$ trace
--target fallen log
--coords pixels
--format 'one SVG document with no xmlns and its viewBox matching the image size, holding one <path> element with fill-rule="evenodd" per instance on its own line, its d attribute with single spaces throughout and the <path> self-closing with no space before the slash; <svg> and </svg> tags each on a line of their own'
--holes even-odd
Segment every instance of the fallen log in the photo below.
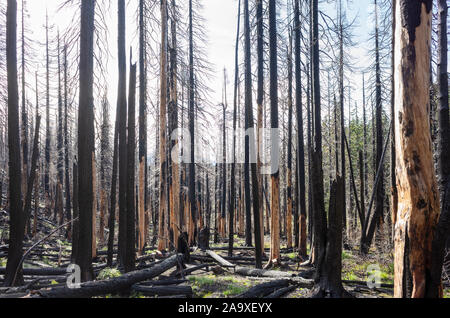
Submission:
<svg viewBox="0 0 450 318">
<path fill-rule="evenodd" d="M 92 281 L 84 283 L 81 283 L 79 288 L 71 289 L 67 287 L 59 288 L 54 288 L 47 290 L 42 290 L 38 292 L 38 296 L 49 298 L 86 298 L 108 294 L 115 294 L 123 290 L 129 289 L 132 286 L 140 282 L 152 279 L 160 275 L 173 267 L 178 265 L 183 259 L 183 255 L 175 255 L 158 264 L 148 269 L 146 269 L 127 273 L 119 277 L 101 281 Z"/>
<path fill-rule="evenodd" d="M 140 286 L 160 286 L 177 285 L 188 282 L 187 281 L 187 280 L 165 279 L 164 280 L 152 281 L 148 281 L 139 283 Z"/>
<path fill-rule="evenodd" d="M 24 268 L 23 271 L 23 275 L 28 276 L 28 275 L 33 276 L 56 276 L 63 275 L 67 274 L 66 268 Z M 4 275 L 6 271 L 6 269 L 2 267 L 1 269 L 0 267 L 0 275 Z"/>
<path fill-rule="evenodd" d="M 284 279 L 280 280 L 272 281 L 260 284 L 251 288 L 247 291 L 237 296 L 236 298 L 263 298 L 263 297 L 273 293 L 274 291 L 279 289 L 288 287 L 290 282 L 286 279 Z"/>
<path fill-rule="evenodd" d="M 148 297 L 161 296 L 176 296 L 183 295 L 189 297 L 187 298 L 192 298 L 193 292 L 191 286 L 145 286 L 138 284 L 132 286 L 133 291 L 141 294 Z"/>
<path fill-rule="evenodd" d="M 173 273 L 173 276 L 177 277 L 182 276 L 186 276 L 198 270 L 214 266 L 214 264 L 208 263 L 206 264 L 201 264 L 190 268 L 184 269 L 180 271 Z"/>
<path fill-rule="evenodd" d="M 272 298 L 272 299 L 276 298 L 280 298 L 285 295 L 292 292 L 297 289 L 297 286 L 290 286 L 288 287 L 282 288 L 277 290 L 265 297 L 263 298 Z"/>
<path fill-rule="evenodd" d="M 233 268 L 237 266 L 229 262 L 214 252 L 210 250 L 206 250 L 206 254 L 212 258 L 222 266 L 224 267 Z"/>
</svg>

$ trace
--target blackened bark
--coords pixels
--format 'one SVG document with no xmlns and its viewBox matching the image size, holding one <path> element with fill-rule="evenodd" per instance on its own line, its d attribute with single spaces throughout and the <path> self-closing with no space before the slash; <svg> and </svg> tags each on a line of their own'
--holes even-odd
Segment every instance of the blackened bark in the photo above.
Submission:
<svg viewBox="0 0 450 318">
<path fill-rule="evenodd" d="M 244 33 L 245 38 L 244 42 L 245 62 L 245 128 L 246 130 L 250 128 L 249 115 L 249 111 L 252 111 L 252 90 L 251 65 L 250 27 L 249 19 L 248 0 L 244 0 Z M 246 246 L 252 246 L 251 215 L 251 205 L 250 182 L 250 141 L 249 136 L 245 136 L 245 154 L 244 177 L 244 181 L 246 221 L 246 229 L 245 233 L 246 239 Z M 251 116 L 251 120 L 253 120 L 253 116 Z"/>
<path fill-rule="evenodd" d="M 81 7 L 80 51 L 79 76 L 80 80 L 79 101 L 78 126 L 78 160 L 79 173 L 78 177 L 79 197 L 79 237 L 78 250 L 84 252 L 76 254 L 76 263 L 81 267 L 81 277 L 82 281 L 92 280 L 93 276 L 92 267 L 92 229 L 94 200 L 93 177 L 93 168 L 95 148 L 94 132 L 93 85 L 94 70 L 93 66 L 94 56 L 93 48 L 94 34 L 95 0 L 87 0 L 82 2 Z"/>
<path fill-rule="evenodd" d="M 73 220 L 74 218 L 73 227 L 72 247 L 71 256 L 71 262 L 75 262 L 77 258 L 79 239 L 79 222 L 78 191 L 79 191 L 78 184 L 78 167 L 77 160 L 75 157 L 73 165 Z"/>
<path fill-rule="evenodd" d="M 306 203 L 305 170 L 304 135 L 303 115 L 302 94 L 302 86 L 301 79 L 302 81 L 301 60 L 301 40 L 302 36 L 300 22 L 300 6 L 299 4 L 300 0 L 296 0 L 294 9 L 295 39 L 295 76 L 297 125 L 297 136 L 298 140 L 297 149 L 297 179 L 299 183 L 299 201 L 297 204 L 300 216 L 299 219 L 299 223 L 295 225 L 295 232 L 299 237 L 298 245 L 299 249 L 299 255 L 302 257 L 306 257 L 307 252 L 306 239 Z"/>
<path fill-rule="evenodd" d="M 270 73 L 270 89 L 271 129 L 279 129 L 278 102 L 278 69 L 277 46 L 276 8 L 276 0 L 269 0 L 269 41 L 270 61 L 269 65 Z M 280 199 L 280 183 L 279 168 L 275 172 L 272 170 L 271 179 L 272 184 L 271 191 L 271 213 L 272 219 L 271 242 L 271 251 L 268 265 L 281 262 L 280 255 L 280 241 L 279 243 L 280 233 L 279 221 L 280 213 L 279 209 Z M 272 140 L 271 151 L 271 160 L 274 160 L 280 157 L 279 150 L 280 150 L 275 140 Z"/>
<path fill-rule="evenodd" d="M 444 193 L 446 184 L 450 181 L 450 134 L 449 109 L 448 72 L 447 74 L 448 56 L 447 23 L 448 3 L 444 0 L 439 0 L 438 3 L 439 27 L 438 31 L 439 51 L 438 71 L 439 91 L 439 143 L 438 147 L 439 159 L 439 177 L 441 193 L 441 199 L 445 198 Z M 441 206 L 443 206 L 445 202 L 441 200 Z"/>
<path fill-rule="evenodd" d="M 136 139 L 135 99 L 136 95 L 136 64 L 132 64 L 130 70 L 129 89 L 128 112 L 128 134 L 127 157 L 127 220 L 126 222 L 127 226 L 126 254 L 125 271 L 128 272 L 134 270 L 136 253 L 135 252 L 135 243 L 136 239 L 135 232 L 135 161 Z"/>
<path fill-rule="evenodd" d="M 343 288 L 341 275 L 342 269 L 342 243 L 343 223 L 342 214 L 344 209 L 343 202 L 343 189 L 345 186 L 342 179 L 339 175 L 336 180 L 332 182 L 330 193 L 330 202 L 328 222 L 328 230 L 326 224 L 324 229 L 326 234 L 325 235 L 326 244 L 321 247 L 325 249 L 321 253 L 323 260 L 317 268 L 318 277 L 316 279 L 316 286 L 312 292 L 312 297 L 317 298 L 323 298 L 327 297 L 334 298 L 342 298 L 353 297 Z"/>
<path fill-rule="evenodd" d="M 189 83 L 188 87 L 189 91 L 189 108 L 188 117 L 190 137 L 191 142 L 190 153 L 189 174 L 188 191 L 189 203 L 189 207 L 194 226 L 194 233 L 196 232 L 197 220 L 197 212 L 195 199 L 196 195 L 195 184 L 195 119 L 194 114 L 195 106 L 194 95 L 195 97 L 194 84 L 194 79 L 193 34 L 193 19 L 192 0 L 189 0 Z"/>
<path fill-rule="evenodd" d="M 231 187 L 230 197 L 229 204 L 229 244 L 228 253 L 230 257 L 233 253 L 234 233 L 235 204 L 236 200 L 236 139 L 237 117 L 237 105 L 238 95 L 239 67 L 239 47 L 241 12 L 241 0 L 239 0 L 238 5 L 238 23 L 236 37 L 235 60 L 235 71 L 234 90 L 233 113 L 233 137 L 232 154 L 231 181 L 230 187 Z M 209 203 L 209 189 L 207 184 L 207 197 Z M 210 228 L 209 222 L 207 225 Z M 207 183 L 208 185 L 208 178 Z"/>
<path fill-rule="evenodd" d="M 126 79 L 125 32 L 125 0 L 118 0 L 118 59 L 119 75 L 117 107 L 119 111 L 118 113 L 119 119 L 118 123 L 119 129 L 119 225 L 118 248 L 118 255 L 119 265 L 123 267 L 126 263 L 127 222 L 127 138 L 127 133 L 126 129 L 127 121 Z"/>
<path fill-rule="evenodd" d="M 66 220 L 72 220 L 71 201 L 70 177 L 69 156 L 69 142 L 68 119 L 69 114 L 68 111 L 68 75 L 67 52 L 67 44 L 64 47 L 64 143 L 65 177 L 65 206 Z M 72 223 L 67 224 L 67 229 L 66 236 L 70 241 L 72 237 Z"/>
<path fill-rule="evenodd" d="M 7 16 L 6 55 L 7 69 L 8 91 L 8 135 L 9 157 L 9 196 L 10 228 L 8 258 L 6 269 L 4 286 L 12 286 L 23 283 L 21 259 L 23 254 L 23 244 L 25 225 L 25 220 L 22 208 L 21 191 L 21 159 L 20 146 L 19 123 L 18 87 L 17 72 L 17 4 L 16 0 L 8 0 L 7 5 Z"/>
</svg>

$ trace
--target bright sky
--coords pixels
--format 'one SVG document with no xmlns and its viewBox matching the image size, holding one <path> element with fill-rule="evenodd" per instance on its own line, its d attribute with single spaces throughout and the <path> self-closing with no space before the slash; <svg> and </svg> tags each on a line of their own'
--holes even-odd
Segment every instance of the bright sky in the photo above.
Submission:
<svg viewBox="0 0 450 318">
<path fill-rule="evenodd" d="M 213 65 L 215 78 L 209 85 L 212 89 L 213 104 L 219 104 L 222 99 L 223 68 L 226 67 L 228 71 L 228 76 L 231 80 L 234 75 L 234 55 L 235 35 L 237 24 L 237 0 L 203 0 L 204 9 L 203 14 L 206 20 L 206 27 L 209 41 L 207 47 L 208 58 Z M 66 27 L 74 15 L 74 10 L 57 12 L 56 9 L 62 0 L 34 0 L 27 3 L 28 10 L 31 16 L 27 18 L 27 24 L 33 33 L 32 38 L 44 43 L 45 39 L 44 25 L 46 8 L 48 8 L 50 21 L 62 30 Z M 367 42 L 368 30 L 374 28 L 368 17 L 373 8 L 371 0 L 353 1 L 347 10 L 349 18 L 357 17 L 355 32 L 355 40 L 359 43 L 356 48 L 352 49 L 351 53 L 357 66 L 367 66 L 366 51 L 373 46 Z M 116 101 L 117 71 L 116 53 L 117 43 L 117 4 L 112 0 L 107 23 L 109 30 L 109 45 L 112 53 L 108 65 L 108 81 L 109 89 L 108 94 L 111 105 L 115 105 Z M 133 44 L 135 54 L 137 54 L 136 24 L 135 13 L 137 6 L 137 0 L 127 0 L 127 47 Z M 356 74 L 352 77 L 356 90 L 354 98 L 361 101 L 361 75 Z M 323 3 L 320 8 L 333 17 L 336 9 L 334 3 L 329 4 Z M 40 61 L 45 62 L 44 52 L 40 52 Z M 232 100 L 232 89 L 228 89 L 229 94 L 228 101 Z M 40 68 L 44 67 L 43 63 Z"/>
</svg>

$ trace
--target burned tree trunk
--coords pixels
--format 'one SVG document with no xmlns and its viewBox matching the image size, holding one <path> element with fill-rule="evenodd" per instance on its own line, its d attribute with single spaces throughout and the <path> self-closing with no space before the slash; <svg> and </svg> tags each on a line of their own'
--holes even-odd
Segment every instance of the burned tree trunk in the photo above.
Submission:
<svg viewBox="0 0 450 318">
<path fill-rule="evenodd" d="M 235 73 L 234 90 L 233 113 L 233 130 L 232 159 L 231 176 L 230 188 L 231 188 L 229 204 L 229 244 L 228 253 L 231 257 L 233 252 L 234 234 L 235 229 L 234 224 L 235 215 L 236 195 L 236 139 L 237 117 L 238 88 L 239 74 L 239 47 L 241 12 L 241 0 L 239 0 L 238 5 L 238 21 L 236 37 L 235 60 Z M 208 178 L 207 181 L 207 196 L 209 202 L 209 197 Z M 209 222 L 207 222 L 208 229 L 210 227 Z"/>
<path fill-rule="evenodd" d="M 69 114 L 68 109 L 68 73 L 67 50 L 67 45 L 64 46 L 64 149 L 65 171 L 65 202 L 66 216 L 67 220 L 72 220 L 71 203 L 70 177 L 69 156 L 69 141 L 68 118 Z M 69 240 L 73 239 L 72 238 L 72 223 L 67 224 L 67 230 L 66 235 Z"/>
<path fill-rule="evenodd" d="M 147 82 L 147 66 L 145 57 L 146 53 L 146 23 L 144 17 L 146 7 L 146 3 L 144 0 L 140 0 L 139 3 L 139 208 L 139 233 L 138 252 L 142 254 L 147 237 L 145 234 L 145 217 L 148 198 L 147 197 L 148 190 L 147 147 Z"/>
<path fill-rule="evenodd" d="M 292 90 L 292 80 L 293 76 L 292 63 L 292 37 L 290 34 L 289 38 L 288 59 L 288 129 L 287 164 L 287 203 L 286 226 L 287 248 L 292 248 L 292 237 L 293 233 L 292 224 L 293 209 L 292 188 L 292 119 L 293 115 Z"/>
<path fill-rule="evenodd" d="M 93 83 L 94 72 L 93 67 L 94 54 L 93 53 L 94 31 L 95 0 L 82 1 L 81 8 L 80 53 L 79 74 L 80 81 L 79 98 L 78 129 L 78 168 L 79 166 L 78 182 L 79 192 L 78 190 L 79 225 L 78 250 L 83 252 L 76 255 L 76 263 L 81 267 L 81 277 L 82 281 L 92 280 L 93 276 L 92 267 L 92 219 L 94 203 L 93 174 L 93 167 L 95 148 L 94 132 Z"/>
<path fill-rule="evenodd" d="M 22 208 L 21 177 L 21 164 L 19 122 L 18 88 L 17 71 L 17 4 L 16 0 L 8 0 L 7 5 L 7 16 L 6 55 L 7 69 L 8 91 L 8 135 L 9 157 L 9 196 L 10 228 L 8 256 L 4 283 L 7 287 L 23 283 L 23 278 L 21 260 L 23 253 L 23 243 L 25 227 L 25 219 Z"/>
<path fill-rule="evenodd" d="M 394 283 L 394 297 L 404 297 L 410 292 L 405 279 L 410 275 L 412 284 L 411 297 L 416 298 L 421 298 L 425 296 L 427 285 L 430 279 L 429 275 L 433 234 L 439 215 L 439 193 L 434 173 L 429 119 L 430 97 L 429 91 L 430 81 L 430 63 L 431 17 L 432 1 L 412 1 L 400 0 L 396 8 L 395 49 L 395 63 L 397 67 L 395 73 L 396 84 L 395 89 L 395 136 L 397 153 L 396 158 L 396 176 L 398 192 L 398 213 L 396 217 L 394 242 L 395 246 L 394 263 L 395 270 Z"/>
<path fill-rule="evenodd" d="M 167 144 L 166 133 L 167 125 L 166 121 L 167 109 L 167 4 L 166 0 L 162 0 L 161 3 L 161 43 L 160 78 L 160 112 L 159 116 L 160 122 L 160 173 L 159 192 L 160 202 L 159 211 L 158 250 L 163 252 L 167 247 L 168 233 L 165 225 L 168 211 L 167 210 L 167 187 L 166 189 L 167 173 L 166 148 Z"/>
<path fill-rule="evenodd" d="M 259 214 L 260 218 L 260 237 L 262 249 L 262 253 L 264 256 L 264 221 L 263 217 L 264 211 L 262 183 L 264 178 L 261 174 L 262 165 L 261 158 L 263 150 L 262 148 L 263 140 L 263 136 L 260 130 L 264 128 L 263 122 L 264 100 L 264 31 L 263 8 L 263 1 L 259 0 L 256 4 L 257 32 L 257 62 L 258 66 L 257 77 L 257 117 L 257 159 L 258 187 L 258 195 L 257 200 L 261 203 L 259 204 L 260 210 Z"/>
<path fill-rule="evenodd" d="M 129 87 L 128 114 L 128 134 L 127 157 L 127 222 L 126 220 L 127 227 L 126 254 L 125 271 L 129 272 L 134 270 L 136 257 L 135 248 L 136 237 L 135 232 L 135 161 L 136 139 L 136 132 L 135 128 L 136 124 L 135 113 L 136 77 L 136 64 L 131 64 L 130 72 Z M 131 59 L 131 51 L 130 53 L 130 61 Z"/>
<path fill-rule="evenodd" d="M 188 214 L 190 211 L 190 216 L 194 225 L 193 233 L 197 233 L 197 212 L 195 198 L 196 198 L 195 179 L 195 112 L 194 114 L 195 104 L 194 96 L 195 98 L 194 83 L 194 62 L 193 31 L 193 19 L 192 0 L 189 0 L 189 83 L 188 87 L 189 95 L 189 104 L 188 117 L 190 137 L 191 144 L 190 145 L 190 155 L 188 179 Z M 190 236 L 189 240 L 195 241 L 195 237 Z"/>
<path fill-rule="evenodd" d="M 119 149 L 119 218 L 118 253 L 118 258 L 120 266 L 125 266 L 126 262 L 127 222 L 127 133 L 126 129 L 127 121 L 126 79 L 126 64 L 125 41 L 125 0 L 118 0 L 118 65 L 119 73 L 117 109 L 118 109 Z"/>
<path fill-rule="evenodd" d="M 330 203 L 328 217 L 328 230 L 326 223 L 324 228 L 325 236 L 325 244 L 322 245 L 323 250 L 319 253 L 323 260 L 317 263 L 316 274 L 316 285 L 312 292 L 312 297 L 317 298 L 323 298 L 328 297 L 333 298 L 352 297 L 343 287 L 341 278 L 342 266 L 342 243 L 343 223 L 342 214 L 344 209 L 343 200 L 344 195 L 343 190 L 345 186 L 342 179 L 339 175 L 336 180 L 332 182 L 330 193 Z M 315 172 L 318 172 L 316 168 Z M 324 221 L 326 222 L 326 216 Z"/>
<path fill-rule="evenodd" d="M 306 220 L 306 204 L 305 171 L 304 137 L 302 94 L 301 75 L 301 41 L 300 10 L 299 0 L 296 0 L 294 10 L 295 36 L 295 74 L 296 96 L 297 128 L 297 136 L 298 140 L 297 151 L 297 157 L 298 169 L 296 177 L 299 183 L 299 202 L 297 203 L 299 211 L 299 223 L 297 226 L 299 233 L 299 240 L 298 244 L 299 250 L 299 255 L 306 259 L 307 251 Z"/>
<path fill-rule="evenodd" d="M 277 50 L 277 37 L 276 14 L 276 0 L 269 0 L 269 28 L 270 64 L 270 86 L 271 108 L 271 129 L 279 129 L 278 108 L 278 73 Z M 281 263 L 280 248 L 280 230 L 279 221 L 280 213 L 279 209 L 280 203 L 280 188 L 279 167 L 272 167 L 271 180 L 272 183 L 271 190 L 271 247 L 268 268 L 272 265 Z M 274 135 L 272 135 L 271 146 L 271 166 L 279 157 L 279 144 Z"/>
</svg>

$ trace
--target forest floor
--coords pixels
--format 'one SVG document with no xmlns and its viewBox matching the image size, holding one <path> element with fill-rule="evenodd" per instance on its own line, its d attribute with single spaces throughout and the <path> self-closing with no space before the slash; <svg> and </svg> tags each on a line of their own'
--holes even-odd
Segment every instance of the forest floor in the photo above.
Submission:
<svg viewBox="0 0 450 318">
<path fill-rule="evenodd" d="M 237 297 L 253 287 L 263 283 L 276 280 L 276 278 L 268 278 L 244 276 L 236 274 L 234 269 L 220 266 L 211 258 L 207 258 L 200 250 L 194 250 L 191 254 L 191 261 L 185 266 L 190 269 L 203 264 L 207 265 L 186 275 L 177 275 L 179 270 L 175 267 L 158 276 L 158 282 L 167 279 L 178 279 L 177 287 L 192 287 L 192 294 L 188 297 L 199 298 L 232 298 Z M 393 284 L 394 270 L 392 253 L 388 247 L 381 248 L 373 247 L 368 256 L 361 256 L 356 246 L 342 251 L 342 277 L 345 289 L 358 298 L 393 298 Z M 62 287 L 66 284 L 67 275 L 63 272 L 70 263 L 71 245 L 64 238 L 64 233 L 60 231 L 34 248 L 25 259 L 23 269 L 33 269 L 56 270 L 52 272 L 36 275 L 25 274 L 25 281 L 27 288 L 17 294 L 17 290 L 0 287 L 0 297 L 24 296 L 37 290 Z M 254 269 L 254 251 L 244 247 L 244 238 L 235 237 L 235 248 L 232 259 L 227 258 L 227 243 L 211 244 L 210 248 L 218 255 L 235 265 Z M 271 270 L 287 273 L 297 276 L 302 273 L 311 272 L 311 267 L 300 266 L 300 261 L 294 251 L 286 249 L 285 241 L 282 241 L 281 252 L 282 265 Z M 122 275 L 118 268 L 106 268 L 106 244 L 98 243 L 98 255 L 93 265 L 97 280 L 105 280 L 114 278 Z M 0 211 L 0 284 L 2 284 L 7 260 L 7 237 L 6 214 Z M 137 258 L 137 269 L 146 268 L 153 266 L 167 255 L 162 255 L 154 248 L 150 247 L 145 249 L 145 254 Z M 54 222 L 43 218 L 38 220 L 38 233 L 36 237 L 27 241 L 25 247 L 25 252 L 37 241 L 52 233 L 56 227 Z M 310 288 L 294 287 L 281 298 L 306 298 L 310 296 Z M 367 283 L 374 270 L 378 270 L 382 285 L 373 289 L 369 288 Z M 444 297 L 450 298 L 450 280 L 445 283 Z M 269 255 L 270 239 L 267 235 L 265 241 L 266 255 Z M 129 296 L 135 298 L 145 298 L 141 293 L 132 291 Z M 112 295 L 103 295 L 102 297 L 117 297 Z"/>
</svg>

